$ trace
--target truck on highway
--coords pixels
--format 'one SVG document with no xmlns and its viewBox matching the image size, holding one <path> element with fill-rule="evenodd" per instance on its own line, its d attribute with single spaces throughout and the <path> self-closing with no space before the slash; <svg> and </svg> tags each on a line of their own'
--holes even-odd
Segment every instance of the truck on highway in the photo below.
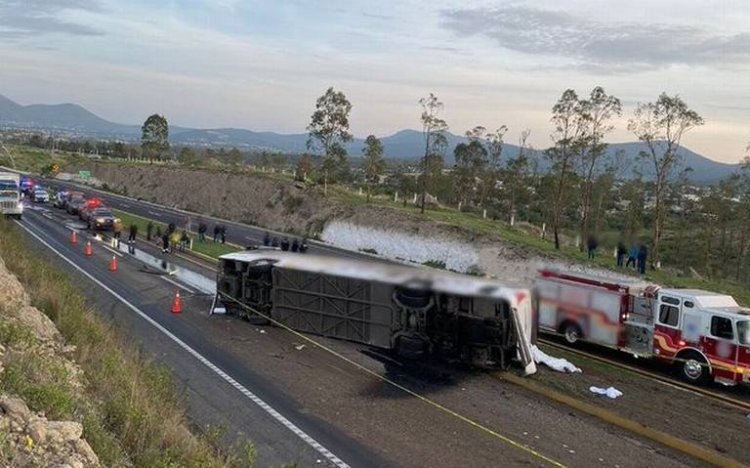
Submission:
<svg viewBox="0 0 750 468">
<path fill-rule="evenodd" d="M 224 311 L 258 322 L 270 322 L 298 331 L 361 343 L 395 352 L 407 358 L 416 358 L 428 354 L 440 355 L 482 367 L 507 368 L 513 360 L 519 360 L 527 375 L 537 371 L 530 351 L 536 336 L 529 290 L 508 287 L 493 280 L 448 272 L 346 258 L 317 256 L 272 250 L 234 252 L 221 256 L 214 305 L 222 305 Z"/>
<path fill-rule="evenodd" d="M 638 280 L 615 279 L 584 274 L 543 269 L 535 282 L 539 331 L 561 334 L 570 345 L 582 340 L 620 350 L 636 356 L 663 360 L 671 364 L 682 379 L 692 383 L 707 383 L 713 380 L 728 385 L 750 382 L 750 309 L 740 307 L 731 296 L 695 289 L 667 289 Z"/>
<path fill-rule="evenodd" d="M 23 212 L 23 207 L 20 190 L 20 178 L 19 174 L 10 172 L 0 172 L 0 212 L 6 216 L 12 216 L 21 219 Z"/>
</svg>

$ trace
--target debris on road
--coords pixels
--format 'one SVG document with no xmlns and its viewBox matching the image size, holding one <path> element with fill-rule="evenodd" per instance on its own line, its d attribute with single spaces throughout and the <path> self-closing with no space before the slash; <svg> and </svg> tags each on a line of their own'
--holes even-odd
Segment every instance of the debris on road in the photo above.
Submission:
<svg viewBox="0 0 750 468">
<path fill-rule="evenodd" d="M 604 395 L 611 399 L 615 399 L 623 395 L 622 392 L 613 387 L 609 387 L 605 389 L 593 386 L 592 385 L 589 389 L 591 392 L 600 395 Z"/>
<path fill-rule="evenodd" d="M 531 349 L 533 358 L 536 363 L 541 363 L 558 372 L 569 373 L 580 373 L 583 371 L 568 360 L 561 358 L 555 358 L 548 355 L 539 349 L 535 344 Z"/>
<path fill-rule="evenodd" d="M 299 351 L 303 350 L 306 346 L 305 344 L 295 344 L 294 347 L 297 351 Z"/>
</svg>

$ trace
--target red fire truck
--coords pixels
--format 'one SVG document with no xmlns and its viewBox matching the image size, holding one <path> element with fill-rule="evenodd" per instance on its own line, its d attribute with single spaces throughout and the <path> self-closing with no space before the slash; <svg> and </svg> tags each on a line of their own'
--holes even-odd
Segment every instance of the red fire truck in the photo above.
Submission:
<svg viewBox="0 0 750 468">
<path fill-rule="evenodd" d="M 582 340 L 617 349 L 641 357 L 664 359 L 673 364 L 675 369 L 684 380 L 694 383 L 707 383 L 712 380 L 731 385 L 742 382 L 750 382 L 750 309 L 740 307 L 731 296 L 695 289 L 666 289 L 637 280 L 623 280 L 569 272 L 542 270 L 535 282 L 538 301 L 538 318 L 540 331 L 562 334 L 570 344 Z"/>
</svg>

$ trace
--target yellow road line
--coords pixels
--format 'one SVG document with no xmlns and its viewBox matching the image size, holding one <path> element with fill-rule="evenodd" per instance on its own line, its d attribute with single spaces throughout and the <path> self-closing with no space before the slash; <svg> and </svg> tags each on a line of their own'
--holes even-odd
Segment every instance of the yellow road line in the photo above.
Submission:
<svg viewBox="0 0 750 468">
<path fill-rule="evenodd" d="M 463 415 L 396 382 L 358 363 L 323 344 L 250 307 L 228 296 L 221 295 L 251 312 L 268 320 L 277 326 L 291 333 L 298 338 L 303 340 L 318 348 L 323 350 L 344 361 L 365 373 L 370 375 L 443 412 L 517 449 L 535 457 L 552 466 L 561 468 L 567 466 L 547 456 L 527 445 L 514 440 Z"/>
<path fill-rule="evenodd" d="M 623 417 L 603 408 L 585 402 L 538 384 L 532 380 L 509 373 L 505 374 L 494 374 L 495 378 L 507 381 L 530 391 L 563 404 L 583 413 L 593 416 L 611 424 L 634 433 L 640 436 L 654 441 L 660 444 L 688 455 L 696 459 L 721 467 L 741 467 L 745 465 L 713 450 L 699 446 L 671 435 L 646 426 L 633 420 Z"/>
</svg>

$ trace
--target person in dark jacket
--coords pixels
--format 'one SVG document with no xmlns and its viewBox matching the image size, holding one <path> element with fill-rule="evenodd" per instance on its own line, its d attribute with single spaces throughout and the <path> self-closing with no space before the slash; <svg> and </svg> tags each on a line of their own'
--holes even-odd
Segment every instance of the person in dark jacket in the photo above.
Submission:
<svg viewBox="0 0 750 468">
<path fill-rule="evenodd" d="M 619 241 L 616 248 L 616 263 L 617 267 L 623 267 L 624 265 L 625 256 L 627 255 L 627 249 L 623 241 Z"/>
<path fill-rule="evenodd" d="M 135 253 L 135 243 L 137 235 L 138 227 L 135 223 L 130 225 L 129 229 L 128 242 L 127 240 L 128 246 L 128 252 L 131 254 Z"/>
<path fill-rule="evenodd" d="M 213 232 L 213 242 L 218 242 L 219 237 L 221 230 L 220 226 L 217 223 L 214 227 Z"/>
<path fill-rule="evenodd" d="M 301 253 L 305 253 L 308 249 L 307 240 L 304 238 L 303 238 L 300 244 L 299 248 L 299 252 Z"/>
<path fill-rule="evenodd" d="M 222 224 L 220 228 L 220 239 L 222 244 L 225 244 L 226 242 L 226 234 L 227 230 L 226 226 Z"/>
<path fill-rule="evenodd" d="M 639 249 L 637 260 L 638 270 L 641 275 L 644 275 L 646 270 L 646 264 L 648 256 L 648 249 L 646 245 L 642 244 Z"/>
<path fill-rule="evenodd" d="M 270 236 L 268 232 L 265 232 L 263 239 L 263 245 L 266 246 L 270 246 L 271 240 Z"/>
<path fill-rule="evenodd" d="M 628 254 L 628 258 L 625 266 L 628 268 L 632 265 L 635 268 L 637 264 L 637 260 L 639 249 L 639 247 L 637 243 L 633 243 L 630 248 Z"/>
<path fill-rule="evenodd" d="M 198 240 L 201 242 L 205 242 L 205 235 L 207 231 L 207 225 L 202 220 L 199 224 L 198 231 Z"/>
<path fill-rule="evenodd" d="M 170 249 L 170 240 L 169 242 L 170 235 L 165 231 L 161 237 L 162 245 L 162 253 L 169 253 Z"/>
<path fill-rule="evenodd" d="M 598 243 L 596 239 L 593 235 L 590 235 L 587 240 L 587 247 L 588 257 L 589 259 L 593 259 L 595 255 L 595 252 L 598 246 Z"/>
<path fill-rule="evenodd" d="M 290 246 L 290 242 L 289 242 L 288 238 L 285 237 L 281 242 L 281 244 L 280 246 L 282 251 L 288 251 Z"/>
<path fill-rule="evenodd" d="M 299 243 L 297 239 L 295 237 L 292 242 L 291 247 L 290 247 L 292 252 L 298 252 L 299 250 Z"/>
</svg>

